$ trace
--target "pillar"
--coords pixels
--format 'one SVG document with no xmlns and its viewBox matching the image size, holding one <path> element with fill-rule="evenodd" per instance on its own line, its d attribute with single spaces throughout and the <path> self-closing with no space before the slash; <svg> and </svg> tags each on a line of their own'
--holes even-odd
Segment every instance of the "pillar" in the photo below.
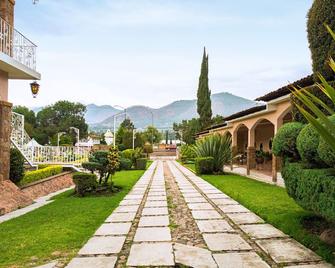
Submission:
<svg viewBox="0 0 335 268">
<path fill-rule="evenodd" d="M 277 174 L 280 169 L 281 159 L 280 157 L 277 157 L 273 155 L 272 158 L 272 180 L 275 184 L 277 181 Z"/>
<path fill-rule="evenodd" d="M 10 157 L 10 145 L 11 125 L 11 118 L 12 104 L 6 101 L 0 100 L 0 182 L 4 181 L 9 179 Z"/>
<path fill-rule="evenodd" d="M 1 0 L 0 3 L 0 17 L 2 18 L 12 26 L 14 25 L 14 10 L 15 0 Z"/>
<path fill-rule="evenodd" d="M 232 157 L 231 166 L 231 170 L 233 170 L 234 158 L 237 154 L 238 150 L 238 149 L 237 145 L 233 145 L 231 149 L 232 151 Z"/>
<path fill-rule="evenodd" d="M 255 161 L 256 155 L 256 151 L 255 147 L 251 147 L 250 145 L 247 149 L 247 175 L 250 175 L 250 170 L 255 168 L 256 166 L 256 159 Z"/>
</svg>

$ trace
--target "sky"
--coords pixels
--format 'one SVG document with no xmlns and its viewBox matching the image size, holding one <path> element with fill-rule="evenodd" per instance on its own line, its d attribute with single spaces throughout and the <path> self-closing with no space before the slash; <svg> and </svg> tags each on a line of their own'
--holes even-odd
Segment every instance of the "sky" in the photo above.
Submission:
<svg viewBox="0 0 335 268">
<path fill-rule="evenodd" d="M 209 85 L 212 93 L 225 92 L 252 99 L 299 79 L 311 73 L 311 60 L 306 31 L 306 15 L 313 0 L 283 0 L 279 1 L 259 0 L 106 0 L 41 0 L 34 6 L 30 0 L 17 0 L 15 10 L 15 27 L 38 46 L 37 53 L 37 69 L 42 76 L 40 92 L 35 100 L 32 97 L 29 86 L 30 81 L 10 81 L 9 99 L 12 103 L 34 107 L 48 105 L 60 100 L 78 101 L 87 104 L 92 103 L 124 106 L 142 105 L 158 108 L 176 100 L 196 98 L 196 94 L 204 45 L 209 55 Z"/>
</svg>

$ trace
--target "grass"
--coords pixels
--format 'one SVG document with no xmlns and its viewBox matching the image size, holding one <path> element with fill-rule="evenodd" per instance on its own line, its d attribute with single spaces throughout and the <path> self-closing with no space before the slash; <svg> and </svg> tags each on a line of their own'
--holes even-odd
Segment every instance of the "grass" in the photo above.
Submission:
<svg viewBox="0 0 335 268">
<path fill-rule="evenodd" d="M 47 262 L 53 259 L 62 258 L 69 259 L 75 256 L 78 251 L 94 233 L 95 231 L 111 213 L 144 172 L 144 170 L 119 171 L 113 176 L 113 180 L 116 186 L 122 187 L 121 191 L 112 195 L 79 198 L 72 195 L 73 191 L 68 191 L 55 197 L 55 201 L 47 205 L 15 219 L 0 224 L 0 267 L 29 267 Z"/>
<path fill-rule="evenodd" d="M 335 246 L 331 246 L 321 241 L 317 235 L 309 233 L 303 226 L 302 222 L 309 218 L 313 218 L 316 216 L 297 205 L 293 199 L 288 196 L 285 189 L 280 187 L 253 180 L 239 175 L 228 174 L 226 175 L 202 175 L 201 177 L 261 217 L 266 221 L 284 232 L 314 251 L 328 262 L 335 264 L 335 255 L 332 253 L 335 252 Z M 193 171 L 194 171 L 194 164 L 184 165 Z"/>
</svg>

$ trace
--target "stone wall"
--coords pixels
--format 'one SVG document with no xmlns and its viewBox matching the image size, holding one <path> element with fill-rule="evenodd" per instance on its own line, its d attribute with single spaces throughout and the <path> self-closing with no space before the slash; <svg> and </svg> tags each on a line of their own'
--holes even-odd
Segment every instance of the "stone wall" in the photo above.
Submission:
<svg viewBox="0 0 335 268">
<path fill-rule="evenodd" d="M 30 198 L 34 200 L 35 199 L 44 196 L 62 189 L 67 188 L 73 185 L 72 176 L 72 172 L 63 172 L 63 173 L 32 183 L 23 187 L 21 187 L 21 191 Z"/>
<path fill-rule="evenodd" d="M 10 144 L 11 124 L 11 112 L 12 104 L 5 101 L 0 101 L 0 184 L 3 180 L 4 181 L 9 179 L 10 157 Z"/>
</svg>

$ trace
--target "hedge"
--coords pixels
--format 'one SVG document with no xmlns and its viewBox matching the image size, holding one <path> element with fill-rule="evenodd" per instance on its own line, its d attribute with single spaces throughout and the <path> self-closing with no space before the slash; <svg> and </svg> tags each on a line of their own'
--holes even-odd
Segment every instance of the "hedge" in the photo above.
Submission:
<svg viewBox="0 0 335 268">
<path fill-rule="evenodd" d="M 120 170 L 130 170 L 132 167 L 133 163 L 131 159 L 125 158 L 121 158 L 120 161 Z"/>
<path fill-rule="evenodd" d="M 20 182 L 20 185 L 24 185 L 37 181 L 56 175 L 62 173 L 63 169 L 63 167 L 61 166 L 49 166 L 45 168 L 39 170 L 31 171 L 26 172 L 23 178 Z"/>
<path fill-rule="evenodd" d="M 195 159 L 195 169 L 196 173 L 200 175 L 201 174 L 213 174 L 214 168 L 214 158 L 212 157 L 199 157 Z"/>
<path fill-rule="evenodd" d="M 24 175 L 24 164 L 25 160 L 19 150 L 14 148 L 11 148 L 10 151 L 10 172 L 9 177 L 11 181 L 15 183 L 19 183 L 22 179 Z"/>
<path fill-rule="evenodd" d="M 75 184 L 75 190 L 78 195 L 83 196 L 86 194 L 84 193 L 95 191 L 98 185 L 97 181 L 97 177 L 95 174 L 80 172 L 78 172 L 73 175 L 73 180 Z"/>
<path fill-rule="evenodd" d="M 145 158 L 138 158 L 140 159 L 136 159 L 136 169 L 141 170 L 145 170 L 146 168 L 147 163 L 147 159 Z"/>
<path fill-rule="evenodd" d="M 285 181 L 286 188 L 288 193 L 299 205 L 305 209 L 313 212 L 324 217 L 329 220 L 335 221 L 335 169 L 303 169 L 302 164 L 296 163 L 286 163 L 282 170 L 282 175 Z"/>
</svg>

